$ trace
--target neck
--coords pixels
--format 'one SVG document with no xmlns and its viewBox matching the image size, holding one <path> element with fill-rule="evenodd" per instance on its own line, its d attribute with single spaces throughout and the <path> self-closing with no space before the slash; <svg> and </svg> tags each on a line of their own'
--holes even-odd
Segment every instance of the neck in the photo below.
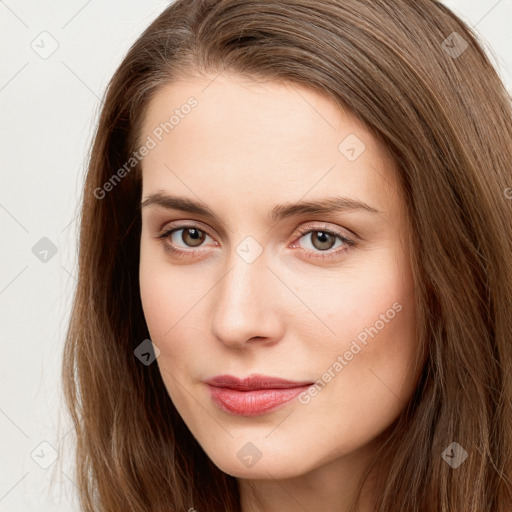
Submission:
<svg viewBox="0 0 512 512">
<path fill-rule="evenodd" d="M 244 479 L 239 479 L 242 512 L 300 512 L 319 510 L 327 512 L 365 512 L 373 510 L 372 506 L 374 499 L 373 489 L 375 473 L 374 469 L 362 485 L 358 507 L 353 507 L 363 477 L 376 451 L 375 445 L 367 446 L 343 456 L 320 467 L 299 476 L 281 478 L 269 474 L 269 479 L 252 480 Z"/>
</svg>

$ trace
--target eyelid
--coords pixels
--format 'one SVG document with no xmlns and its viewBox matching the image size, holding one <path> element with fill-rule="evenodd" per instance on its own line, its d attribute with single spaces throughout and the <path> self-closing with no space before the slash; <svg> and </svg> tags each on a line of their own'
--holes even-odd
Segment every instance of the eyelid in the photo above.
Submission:
<svg viewBox="0 0 512 512">
<path fill-rule="evenodd" d="M 155 238 L 159 239 L 165 243 L 165 239 L 175 232 L 184 229 L 189 229 L 196 228 L 203 232 L 210 237 L 214 241 L 216 245 L 219 245 L 217 241 L 215 240 L 215 236 L 211 233 L 210 229 L 203 224 L 199 221 L 174 221 L 169 223 L 164 224 L 163 228 L 161 228 L 160 232 Z M 192 254 L 203 249 L 204 246 L 201 246 L 197 248 L 181 249 L 174 249 L 180 252 Z M 176 225 L 176 222 L 181 223 Z"/>
<path fill-rule="evenodd" d="M 320 231 L 324 229 L 327 231 L 332 231 L 337 233 L 341 230 L 347 233 L 344 237 L 351 239 L 351 238 L 360 239 L 359 235 L 353 231 L 346 228 L 336 227 L 330 227 L 327 222 L 309 221 L 294 230 L 293 237 L 306 234 L 310 231 Z M 215 237 L 208 226 L 200 221 L 189 221 L 186 220 L 182 221 L 174 221 L 165 223 L 160 230 L 160 233 L 169 232 L 174 229 L 198 227 L 212 238 L 215 239 Z"/>
<path fill-rule="evenodd" d="M 310 222 L 300 226 L 294 231 L 293 240 L 294 241 L 312 232 L 327 232 L 343 242 L 347 246 L 343 249 L 320 251 L 303 250 L 307 253 L 317 253 L 316 255 L 306 256 L 310 259 L 323 259 L 334 258 L 352 247 L 356 246 L 356 241 L 359 237 L 354 232 L 341 227 L 331 228 L 326 223 L 322 223 L 318 221 L 310 221 Z M 219 245 L 214 236 L 206 225 L 199 221 L 175 221 L 165 224 L 157 238 L 165 245 L 165 239 L 170 236 L 173 232 L 189 228 L 197 228 L 205 233 L 213 239 L 216 245 Z M 193 256 L 202 251 L 202 247 L 185 249 L 177 249 L 169 244 L 165 249 L 175 254 L 180 254 L 184 256 Z M 343 234 L 341 230 L 350 233 L 350 235 Z"/>
<path fill-rule="evenodd" d="M 298 227 L 293 235 L 299 234 L 303 235 L 308 233 L 312 231 L 320 231 L 325 230 L 325 231 L 334 233 L 337 235 L 353 241 L 355 242 L 359 237 L 355 232 L 339 226 L 333 227 L 329 226 L 328 223 L 315 221 L 311 221 L 307 223 Z"/>
<path fill-rule="evenodd" d="M 210 228 L 205 224 L 200 221 L 194 220 L 179 220 L 175 221 L 165 222 L 160 230 L 161 233 L 165 231 L 169 231 L 173 229 L 183 228 L 187 227 L 189 228 L 196 227 L 213 237 Z"/>
</svg>

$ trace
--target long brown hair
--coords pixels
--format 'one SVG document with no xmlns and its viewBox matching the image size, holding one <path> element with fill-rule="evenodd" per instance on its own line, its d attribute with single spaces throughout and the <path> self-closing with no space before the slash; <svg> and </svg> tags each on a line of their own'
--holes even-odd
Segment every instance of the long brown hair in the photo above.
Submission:
<svg viewBox="0 0 512 512">
<path fill-rule="evenodd" d="M 149 102 L 161 86 L 193 73 L 227 71 L 255 79 L 300 84 L 327 96 L 359 118 L 393 155 L 409 217 L 418 330 L 417 341 L 428 353 L 418 387 L 375 461 L 382 465 L 375 508 L 381 512 L 510 512 L 512 505 L 512 115 L 510 97 L 476 35 L 446 7 L 434 0 L 179 0 L 168 7 L 132 46 L 109 84 L 93 145 L 83 194 L 79 248 L 79 276 L 65 348 L 63 371 L 65 397 L 77 432 L 76 478 L 84 511 L 239 511 L 240 499 L 236 478 L 223 473 L 211 462 L 187 428 L 169 398 L 156 364 L 145 366 L 134 356 L 134 349 L 149 335 L 142 311 L 138 277 L 140 235 L 141 165 L 127 171 L 126 163 L 138 146 L 141 122 Z M 455 470 L 440 455 L 454 441 L 468 453 L 467 459 Z"/>
</svg>

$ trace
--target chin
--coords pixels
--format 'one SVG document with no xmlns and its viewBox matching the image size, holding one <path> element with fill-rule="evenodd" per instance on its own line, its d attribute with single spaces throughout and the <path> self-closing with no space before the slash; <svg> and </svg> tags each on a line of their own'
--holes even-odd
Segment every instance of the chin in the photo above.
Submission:
<svg viewBox="0 0 512 512">
<path fill-rule="evenodd" d="M 218 468 L 225 473 L 236 478 L 253 479 L 267 479 L 271 478 L 280 479 L 293 478 L 313 469 L 309 467 L 312 461 L 308 458 L 309 466 L 305 467 L 291 455 L 298 452 L 291 447 L 280 447 L 281 449 L 257 440 L 253 442 L 244 440 L 227 445 L 221 446 L 220 450 L 216 449 L 214 453 L 206 452 L 209 457 Z"/>
</svg>

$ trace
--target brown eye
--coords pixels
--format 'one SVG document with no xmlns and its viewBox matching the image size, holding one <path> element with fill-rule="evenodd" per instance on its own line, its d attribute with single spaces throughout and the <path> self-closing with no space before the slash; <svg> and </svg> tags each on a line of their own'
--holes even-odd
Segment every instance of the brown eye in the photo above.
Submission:
<svg viewBox="0 0 512 512">
<path fill-rule="evenodd" d="M 196 247 L 201 245 L 205 238 L 206 234 L 200 230 L 196 228 L 191 227 L 189 228 L 183 228 L 176 231 L 182 231 L 181 240 L 187 245 L 191 247 Z"/>
<path fill-rule="evenodd" d="M 302 228 L 298 230 L 298 234 L 302 235 L 297 239 L 298 243 L 294 244 L 293 247 L 299 247 L 303 249 L 307 257 L 312 259 L 317 258 L 324 260 L 331 258 L 341 257 L 345 253 L 351 248 L 356 246 L 356 242 L 340 232 L 329 230 L 325 228 L 316 228 L 310 225 Z"/>
<path fill-rule="evenodd" d="M 310 234 L 311 235 L 310 239 L 313 246 L 317 249 L 322 251 L 331 249 L 335 245 L 337 236 L 334 236 L 328 232 L 322 231 L 311 231 Z"/>
<path fill-rule="evenodd" d="M 183 227 L 167 229 L 160 235 L 157 238 L 161 239 L 165 249 L 170 251 L 175 254 L 180 253 L 186 254 L 187 253 L 190 255 L 194 253 L 194 248 L 200 247 L 209 235 L 204 231 L 194 226 L 183 226 Z"/>
</svg>

